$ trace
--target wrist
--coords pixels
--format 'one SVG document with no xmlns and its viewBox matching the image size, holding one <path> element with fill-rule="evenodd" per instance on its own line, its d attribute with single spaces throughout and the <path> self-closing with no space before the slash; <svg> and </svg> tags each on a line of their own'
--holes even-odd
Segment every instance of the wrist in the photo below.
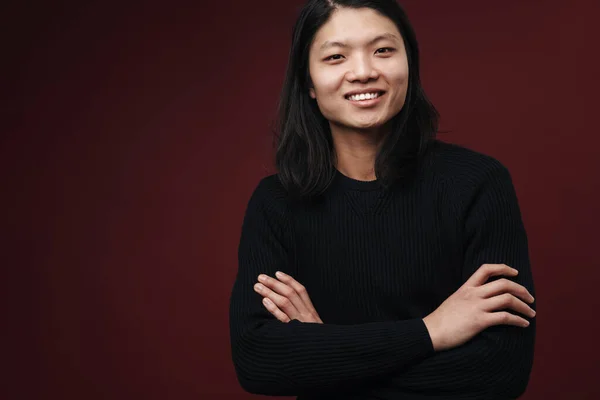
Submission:
<svg viewBox="0 0 600 400">
<path fill-rule="evenodd" d="M 423 321 L 429 334 L 430 340 L 431 340 L 434 351 L 439 351 L 441 346 L 441 340 L 435 328 L 433 323 L 429 317 L 428 315 L 427 317 L 423 318 Z"/>
</svg>

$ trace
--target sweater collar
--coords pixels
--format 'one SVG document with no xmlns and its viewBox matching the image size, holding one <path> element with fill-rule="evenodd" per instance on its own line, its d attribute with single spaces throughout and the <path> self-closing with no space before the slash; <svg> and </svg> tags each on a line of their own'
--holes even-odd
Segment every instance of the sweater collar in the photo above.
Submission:
<svg viewBox="0 0 600 400">
<path fill-rule="evenodd" d="M 347 176 L 342 173 L 336 169 L 335 182 L 342 188 L 351 190 L 368 191 L 378 190 L 382 188 L 381 187 L 378 180 L 364 181 L 354 179 Z"/>
</svg>

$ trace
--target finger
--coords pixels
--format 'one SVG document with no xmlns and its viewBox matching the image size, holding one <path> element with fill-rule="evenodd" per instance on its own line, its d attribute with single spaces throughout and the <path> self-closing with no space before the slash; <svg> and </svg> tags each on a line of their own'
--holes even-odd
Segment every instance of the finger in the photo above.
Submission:
<svg viewBox="0 0 600 400">
<path fill-rule="evenodd" d="M 263 300 L 263 304 L 268 311 L 273 315 L 280 321 L 286 323 L 290 322 L 291 319 L 282 311 L 269 299 L 268 298 L 264 298 Z"/>
<path fill-rule="evenodd" d="M 502 325 L 511 325 L 521 327 L 525 327 L 529 326 L 529 321 L 523 318 L 505 311 L 500 312 L 488 313 L 486 318 L 487 322 L 487 326 Z"/>
<path fill-rule="evenodd" d="M 259 275 L 259 281 L 265 286 L 269 288 L 274 292 L 282 296 L 290 301 L 298 312 L 306 312 L 307 310 L 306 306 L 303 301 L 298 294 L 293 288 L 282 282 L 277 279 L 271 277 L 263 274 Z M 273 302 L 274 301 L 280 306 L 282 305 L 272 298 Z"/>
<path fill-rule="evenodd" d="M 275 292 L 269 288 L 259 283 L 254 286 L 254 287 L 257 292 L 264 297 L 269 298 L 276 306 L 287 314 L 290 318 L 294 318 L 301 313 L 297 310 L 293 303 L 287 298 Z"/>
<path fill-rule="evenodd" d="M 533 303 L 535 299 L 525 287 L 517 283 L 504 278 L 491 282 L 487 283 L 479 287 L 478 290 L 482 298 L 488 298 L 504 293 L 510 293 L 529 303 Z"/>
<path fill-rule="evenodd" d="M 484 284 L 490 277 L 495 276 L 506 275 L 511 276 L 515 276 L 519 273 L 516 269 L 512 268 L 505 264 L 484 264 L 465 282 L 469 285 L 474 286 L 480 286 Z"/>
<path fill-rule="evenodd" d="M 284 272 L 277 271 L 276 276 L 278 279 L 294 289 L 298 295 L 302 300 L 307 307 L 311 308 L 311 311 L 315 310 L 311 300 L 305 287 L 289 275 L 282 273 Z"/>
<path fill-rule="evenodd" d="M 533 318 L 536 314 L 534 310 L 520 299 L 509 293 L 505 293 L 500 295 L 484 300 L 483 305 L 484 303 L 483 309 L 486 311 L 496 311 L 506 309 L 510 309 L 519 313 L 527 316 Z"/>
</svg>

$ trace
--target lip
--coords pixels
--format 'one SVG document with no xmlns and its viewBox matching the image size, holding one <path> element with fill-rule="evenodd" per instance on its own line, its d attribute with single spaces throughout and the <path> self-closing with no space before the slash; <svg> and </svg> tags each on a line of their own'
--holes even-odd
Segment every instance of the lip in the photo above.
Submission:
<svg viewBox="0 0 600 400">
<path fill-rule="evenodd" d="M 381 92 L 385 93 L 386 91 L 382 89 L 374 88 L 368 88 L 364 89 L 356 90 L 348 92 L 343 96 L 346 98 L 347 98 L 352 95 L 359 94 L 373 93 L 377 92 L 377 93 Z"/>
</svg>

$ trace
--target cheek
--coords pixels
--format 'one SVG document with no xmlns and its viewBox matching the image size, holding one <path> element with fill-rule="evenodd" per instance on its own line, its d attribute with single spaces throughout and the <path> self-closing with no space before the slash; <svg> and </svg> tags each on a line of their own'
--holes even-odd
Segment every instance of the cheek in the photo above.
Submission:
<svg viewBox="0 0 600 400">
<path fill-rule="evenodd" d="M 340 85 L 343 80 L 343 73 L 334 66 L 329 66 L 326 68 L 316 68 L 311 71 L 312 72 L 311 77 L 318 96 L 318 97 L 323 99 L 337 95 L 338 95 Z"/>
<path fill-rule="evenodd" d="M 408 81 L 409 72 L 408 69 L 408 65 L 405 63 L 402 64 L 397 68 L 389 72 L 388 76 L 390 76 L 391 80 L 397 84 L 406 84 Z"/>
<path fill-rule="evenodd" d="M 321 99 L 325 100 L 326 99 L 332 98 L 339 95 L 338 91 L 340 79 L 334 76 L 329 75 L 327 76 L 320 77 L 319 81 L 315 85 L 318 89 L 317 93 Z"/>
<path fill-rule="evenodd" d="M 390 82 L 393 86 L 397 88 L 394 98 L 394 102 L 403 101 L 405 99 L 408 87 L 408 80 L 409 76 L 408 71 L 408 67 L 398 69 L 392 72 L 388 76 Z"/>
<path fill-rule="evenodd" d="M 325 76 L 320 76 L 315 80 L 313 81 L 316 92 L 317 100 L 318 105 L 323 115 L 329 119 L 333 118 L 333 116 L 339 113 L 343 105 L 341 100 L 345 100 L 341 97 L 340 86 L 341 79 L 333 74 L 329 74 Z"/>
</svg>

